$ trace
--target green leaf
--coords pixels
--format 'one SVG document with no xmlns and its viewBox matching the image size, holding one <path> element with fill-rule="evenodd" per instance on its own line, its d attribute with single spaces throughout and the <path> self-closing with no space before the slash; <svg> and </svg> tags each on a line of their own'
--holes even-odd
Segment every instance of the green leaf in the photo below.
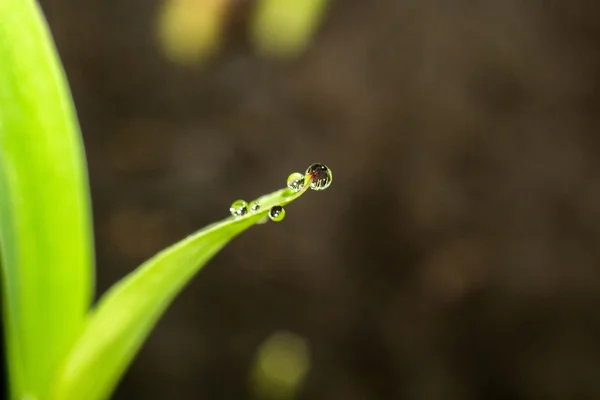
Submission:
<svg viewBox="0 0 600 400">
<path fill-rule="evenodd" d="M 260 53 L 269 56 L 285 58 L 296 56 L 307 48 L 319 25 L 331 0 L 258 0 L 252 22 L 250 36 L 253 44 Z"/>
<path fill-rule="evenodd" d="M 181 291 L 199 269 L 233 238 L 251 226 L 267 218 L 271 207 L 277 205 L 284 206 L 302 195 L 310 185 L 313 178 L 309 178 L 303 189 L 296 193 L 287 188 L 256 199 L 261 206 L 259 210 L 237 218 L 231 217 L 209 226 L 158 254 L 121 281 L 105 294 L 90 317 L 86 328 L 67 360 L 57 380 L 51 399 L 56 400 L 98 400 L 107 398 L 112 392 L 119 379 L 162 314 L 176 295 Z"/>
<path fill-rule="evenodd" d="M 0 244 L 2 260 L 2 294 L 11 396 L 15 399 L 47 397 L 54 374 L 83 328 L 92 296 L 93 262 L 89 197 L 84 155 L 77 122 L 68 87 L 45 22 L 36 2 L 29 0 L 0 0 Z"/>
</svg>

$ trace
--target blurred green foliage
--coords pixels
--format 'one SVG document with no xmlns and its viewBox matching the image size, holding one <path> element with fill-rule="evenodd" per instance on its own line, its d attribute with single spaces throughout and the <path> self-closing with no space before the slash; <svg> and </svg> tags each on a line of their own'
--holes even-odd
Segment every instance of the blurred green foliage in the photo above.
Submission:
<svg viewBox="0 0 600 400">
<path fill-rule="evenodd" d="M 257 6 L 251 26 L 251 36 L 252 42 L 258 52 L 266 56 L 285 58 L 293 57 L 301 53 L 310 43 L 321 21 L 329 1 L 325 0 L 258 0 Z"/>
<path fill-rule="evenodd" d="M 159 14 L 158 23 L 158 34 L 159 42 L 163 52 L 168 59 L 179 64 L 188 64 L 201 62 L 212 55 L 218 50 L 221 43 L 223 26 L 230 6 L 230 0 L 165 0 Z"/>
<path fill-rule="evenodd" d="M 266 400 L 290 400 L 297 394 L 310 368 L 310 350 L 307 340 L 300 336 L 286 331 L 278 331 L 267 337 L 259 347 L 255 359 L 250 379 L 251 389 L 257 399 Z"/>
<path fill-rule="evenodd" d="M 164 0 L 159 12 L 157 28 L 159 44 L 164 54 L 169 60 L 181 64 L 201 63 L 217 52 L 223 41 L 224 29 L 231 11 L 238 3 L 234 0 Z M 279 58 L 289 58 L 301 54 L 309 45 L 324 16 L 329 0 L 258 0 L 253 3 L 248 34 L 251 42 L 257 52 L 263 56 Z"/>
</svg>

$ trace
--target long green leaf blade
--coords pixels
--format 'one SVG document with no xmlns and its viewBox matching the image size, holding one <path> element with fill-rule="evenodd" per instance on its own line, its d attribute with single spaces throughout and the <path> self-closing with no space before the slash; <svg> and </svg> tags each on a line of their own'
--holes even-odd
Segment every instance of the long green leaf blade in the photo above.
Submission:
<svg viewBox="0 0 600 400">
<path fill-rule="evenodd" d="M 160 253 L 148 261 L 118 283 L 105 294 L 90 317 L 88 325 L 67 360 L 53 392 L 51 400 L 101 400 L 110 396 L 122 373 L 126 369 L 157 321 L 173 299 L 178 294 L 201 267 L 231 240 L 243 231 L 268 217 L 269 209 L 275 205 L 286 205 L 304 193 L 312 180 L 308 181 L 303 190 L 297 193 L 284 189 L 257 199 L 261 206 L 260 211 L 236 218 L 231 217 L 203 229 Z"/>
<path fill-rule="evenodd" d="M 85 162 L 78 125 L 67 84 L 47 27 L 37 3 L 31 0 L 0 0 L 0 244 L 2 256 L 2 293 L 11 393 L 13 399 L 41 399 L 47 396 L 54 374 L 83 327 L 92 296 L 93 263 L 89 198 Z"/>
</svg>

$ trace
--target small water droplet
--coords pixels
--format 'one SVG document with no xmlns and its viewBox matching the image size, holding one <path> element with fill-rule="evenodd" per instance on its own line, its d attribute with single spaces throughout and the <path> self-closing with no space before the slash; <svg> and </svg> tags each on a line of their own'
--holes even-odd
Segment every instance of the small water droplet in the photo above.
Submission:
<svg viewBox="0 0 600 400">
<path fill-rule="evenodd" d="M 318 163 L 310 165 L 306 171 L 306 176 L 312 176 L 313 178 L 310 187 L 314 190 L 324 190 L 329 187 L 332 181 L 332 173 L 330 169 L 326 165 Z"/>
<path fill-rule="evenodd" d="M 285 211 L 283 207 L 279 206 L 274 206 L 270 209 L 269 213 L 269 217 L 272 221 L 277 222 L 281 221 L 284 219 L 285 215 Z"/>
<path fill-rule="evenodd" d="M 248 211 L 248 204 L 246 201 L 242 200 L 235 200 L 230 207 L 230 212 L 232 216 L 236 217 L 240 217 L 246 215 Z"/>
<path fill-rule="evenodd" d="M 257 201 L 253 201 L 249 204 L 249 208 L 251 212 L 255 212 L 259 210 L 260 208 L 260 203 Z"/>
<path fill-rule="evenodd" d="M 303 174 L 297 172 L 291 173 L 287 179 L 287 187 L 293 191 L 298 192 L 304 188 L 305 181 L 305 177 Z"/>
</svg>

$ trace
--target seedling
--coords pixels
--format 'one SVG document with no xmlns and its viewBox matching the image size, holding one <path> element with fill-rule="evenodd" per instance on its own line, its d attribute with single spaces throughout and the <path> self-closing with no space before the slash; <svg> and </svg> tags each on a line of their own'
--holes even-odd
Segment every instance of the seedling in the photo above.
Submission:
<svg viewBox="0 0 600 400">
<path fill-rule="evenodd" d="M 0 0 L 0 249 L 2 265 L 2 295 L 10 394 L 11 400 L 99 400 L 108 398 L 155 324 L 174 298 L 200 269 L 231 240 L 252 225 L 268 220 L 281 221 L 285 215 L 284 207 L 298 198 L 309 189 L 322 190 L 331 184 L 331 171 L 322 164 L 314 164 L 303 174 L 291 174 L 287 187 L 249 202 L 237 201 L 230 208 L 231 216 L 205 228 L 159 253 L 109 289 L 95 306 L 91 304 L 94 286 L 94 259 L 90 199 L 83 145 L 69 89 L 44 19 L 36 2 L 32 0 Z"/>
</svg>

